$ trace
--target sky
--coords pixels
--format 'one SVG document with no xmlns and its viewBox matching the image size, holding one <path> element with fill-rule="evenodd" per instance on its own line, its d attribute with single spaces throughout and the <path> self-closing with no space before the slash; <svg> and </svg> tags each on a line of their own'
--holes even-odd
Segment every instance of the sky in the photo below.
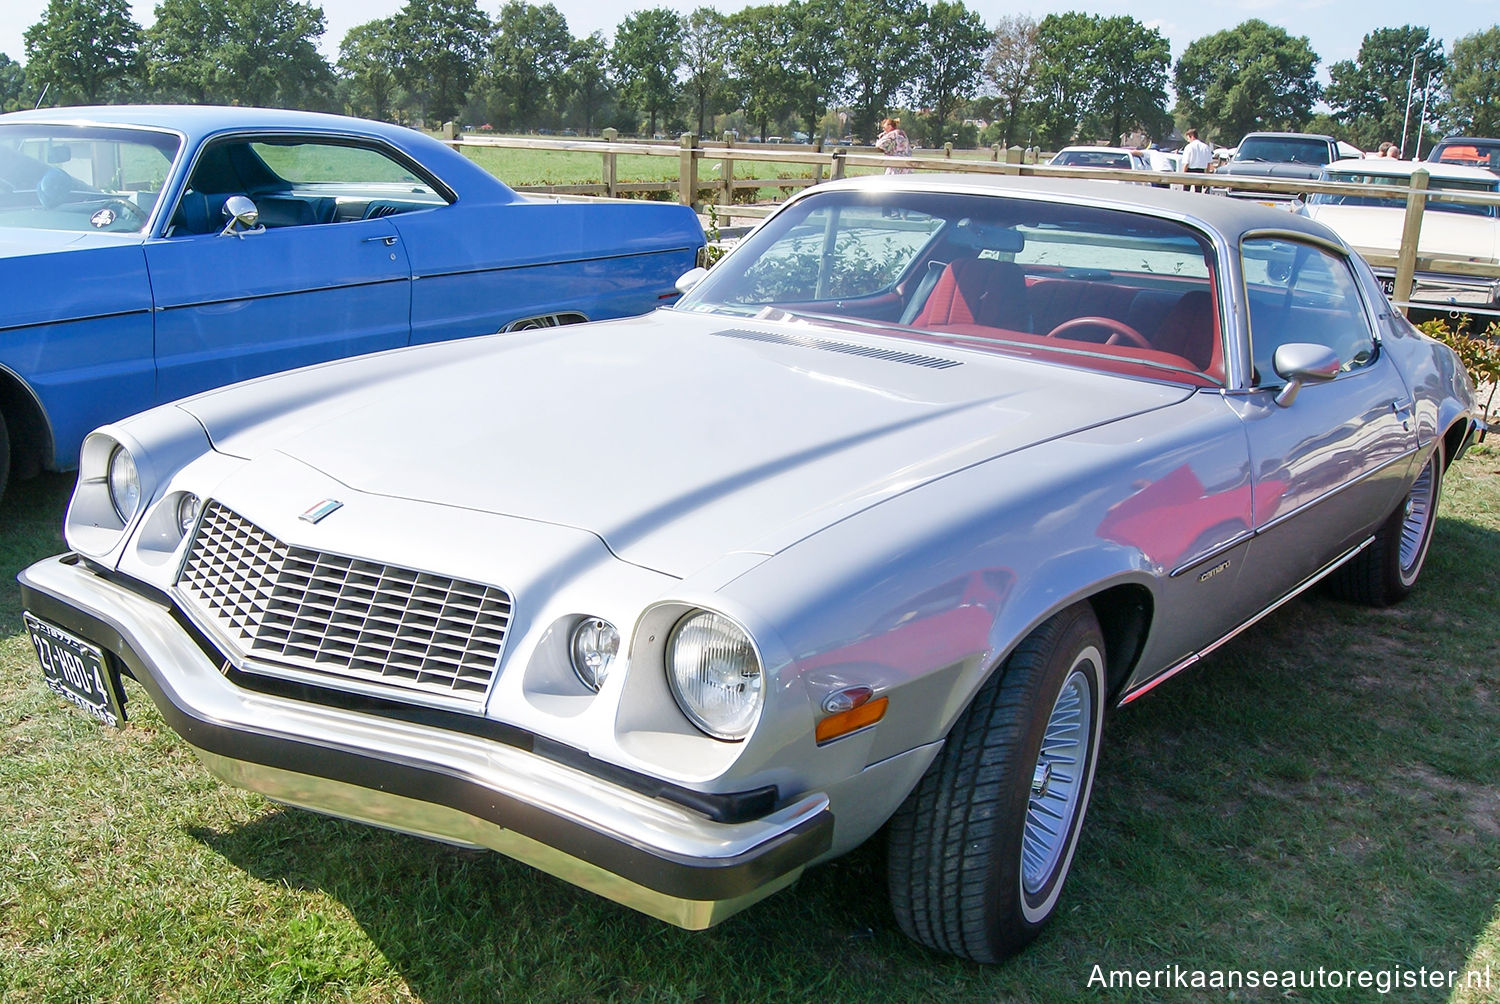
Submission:
<svg viewBox="0 0 1500 1004">
<path fill-rule="evenodd" d="M 1142 0 L 1107 2 L 1052 0 L 966 0 L 991 25 L 1007 14 L 1028 13 L 1036 17 L 1073 10 L 1105 16 L 1130 15 L 1161 32 L 1170 40 L 1174 62 L 1191 41 L 1254 17 L 1282 27 L 1293 35 L 1305 35 L 1322 61 L 1323 79 L 1329 63 L 1355 57 L 1363 34 L 1373 29 L 1414 23 L 1427 27 L 1430 33 L 1446 43 L 1500 23 L 1500 7 L 1495 0 L 1433 0 L 1416 6 L 1407 0 L 1304 0 Z M 566 17 L 572 34 L 581 37 L 600 29 L 609 35 L 628 11 L 666 5 L 685 13 L 705 4 L 729 13 L 749 5 L 747 0 L 645 0 L 637 4 L 602 3 L 598 0 L 551 0 Z M 332 59 L 345 32 L 355 25 L 392 14 L 403 5 L 403 0 L 322 0 L 328 30 L 319 48 Z M 38 20 L 48 0 L 0 0 L 0 52 L 24 63 L 24 30 Z M 145 27 L 153 23 L 154 0 L 133 0 L 134 17 Z M 503 0 L 480 0 L 480 6 L 494 17 Z"/>
</svg>

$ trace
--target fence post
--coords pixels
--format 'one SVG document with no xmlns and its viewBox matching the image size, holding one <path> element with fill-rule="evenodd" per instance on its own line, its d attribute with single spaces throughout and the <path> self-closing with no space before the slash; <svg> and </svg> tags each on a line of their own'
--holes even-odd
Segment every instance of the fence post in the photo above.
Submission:
<svg viewBox="0 0 1500 1004">
<path fill-rule="evenodd" d="M 823 180 L 823 167 L 821 163 L 813 165 L 813 183 L 816 184 Z M 826 137 L 820 136 L 814 140 L 814 151 L 820 154 L 824 153 Z"/>
<path fill-rule="evenodd" d="M 452 142 L 457 138 L 458 133 L 454 122 L 448 121 L 443 123 L 442 130 L 443 141 Z"/>
<path fill-rule="evenodd" d="M 681 147 L 679 197 L 682 204 L 692 207 L 697 204 L 698 148 L 698 138 L 696 134 L 682 133 L 680 139 Z"/>
<path fill-rule="evenodd" d="M 1022 163 L 1025 152 L 1020 146 L 1011 146 L 1005 150 L 1005 162 L 1008 164 L 1014 164 L 1018 165 Z"/>
<path fill-rule="evenodd" d="M 953 142 L 945 142 L 944 147 L 944 157 L 951 159 L 953 152 Z"/>
<path fill-rule="evenodd" d="M 1002 149 L 1002 144 L 998 142 L 992 145 L 991 152 L 991 161 L 998 162 L 1000 159 L 1000 153 Z"/>
<path fill-rule="evenodd" d="M 1394 284 L 1392 299 L 1398 303 L 1402 303 L 1410 299 L 1417 259 L 1422 217 L 1424 211 L 1429 178 L 1428 170 L 1419 168 L 1412 172 Z M 1404 317 L 1408 315 L 1409 308 L 1403 306 L 1398 308 Z"/>
<path fill-rule="evenodd" d="M 734 201 L 734 160 L 726 157 L 721 163 L 721 178 L 723 189 L 723 204 L 732 205 Z M 734 132 L 726 131 L 722 136 L 727 149 L 732 149 L 735 144 Z"/>
<path fill-rule="evenodd" d="M 831 161 L 830 180 L 842 180 L 845 176 L 845 164 L 846 148 L 835 148 L 832 154 Z"/>
<path fill-rule="evenodd" d="M 606 197 L 614 198 L 618 197 L 616 154 L 608 150 L 607 145 L 605 151 L 602 155 L 603 159 L 602 171 Z M 602 135 L 605 144 L 613 143 L 617 139 L 618 131 L 613 128 L 604 128 Z"/>
</svg>

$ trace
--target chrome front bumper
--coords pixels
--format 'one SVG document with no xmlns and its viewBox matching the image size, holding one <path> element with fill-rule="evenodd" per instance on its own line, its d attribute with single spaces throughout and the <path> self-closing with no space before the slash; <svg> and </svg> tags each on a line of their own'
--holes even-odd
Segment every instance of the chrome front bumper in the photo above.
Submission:
<svg viewBox="0 0 1500 1004">
<path fill-rule="evenodd" d="M 457 844 L 490 848 L 661 920 L 689 929 L 706 928 L 796 880 L 808 863 L 832 846 L 833 820 L 826 794 L 809 794 L 758 819 L 718 823 L 697 812 L 504 742 L 450 729 L 247 690 L 234 684 L 179 621 L 166 601 L 126 587 L 89 570 L 73 555 L 39 561 L 19 575 L 25 608 L 113 654 L 149 695 L 168 723 L 221 779 L 292 805 Z"/>
</svg>

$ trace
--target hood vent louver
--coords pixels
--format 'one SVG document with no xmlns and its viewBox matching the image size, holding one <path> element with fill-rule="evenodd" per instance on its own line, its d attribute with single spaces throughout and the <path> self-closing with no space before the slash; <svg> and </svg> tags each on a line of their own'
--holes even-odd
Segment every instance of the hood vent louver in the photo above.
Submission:
<svg viewBox="0 0 1500 1004">
<path fill-rule="evenodd" d="M 786 345 L 863 357 L 931 369 L 947 369 L 964 365 L 961 361 L 907 351 L 875 347 L 805 336 L 749 329 L 725 329 L 713 333 L 718 336 L 772 344 Z"/>
</svg>

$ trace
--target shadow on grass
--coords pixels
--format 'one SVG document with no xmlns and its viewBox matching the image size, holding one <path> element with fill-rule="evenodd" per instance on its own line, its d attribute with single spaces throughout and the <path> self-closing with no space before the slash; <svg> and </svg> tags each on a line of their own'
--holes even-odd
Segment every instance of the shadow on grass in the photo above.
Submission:
<svg viewBox="0 0 1500 1004">
<path fill-rule="evenodd" d="M 1439 531 L 1464 561 L 1442 560 L 1406 606 L 1372 613 L 1317 596 L 1291 605 L 1185 677 L 1111 719 L 1085 836 L 1060 914 L 1036 944 L 1006 965 L 986 968 L 934 955 L 904 941 L 885 903 L 883 849 L 878 839 L 708 933 L 680 932 L 495 855 L 470 853 L 291 810 L 278 810 L 231 832 L 198 831 L 200 840 L 260 880 L 326 893 L 342 904 L 421 1000 L 442 1004 L 485 998 L 544 1000 L 774 1000 L 817 995 L 829 999 L 1064 1001 L 1099 1000 L 1094 968 L 1242 970 L 1462 969 L 1496 910 L 1500 753 L 1494 740 L 1500 690 L 1493 659 L 1474 661 L 1442 628 L 1447 620 L 1496 597 L 1454 581 L 1478 556 L 1500 560 L 1500 535 L 1453 523 Z M 1160 987 L 1108 995 L 1116 1001 L 1198 1000 L 1192 991 Z M 1299 990 L 1299 999 L 1345 1001 L 1348 990 Z M 1244 990 L 1238 1000 L 1280 1000 L 1281 991 Z"/>
</svg>

